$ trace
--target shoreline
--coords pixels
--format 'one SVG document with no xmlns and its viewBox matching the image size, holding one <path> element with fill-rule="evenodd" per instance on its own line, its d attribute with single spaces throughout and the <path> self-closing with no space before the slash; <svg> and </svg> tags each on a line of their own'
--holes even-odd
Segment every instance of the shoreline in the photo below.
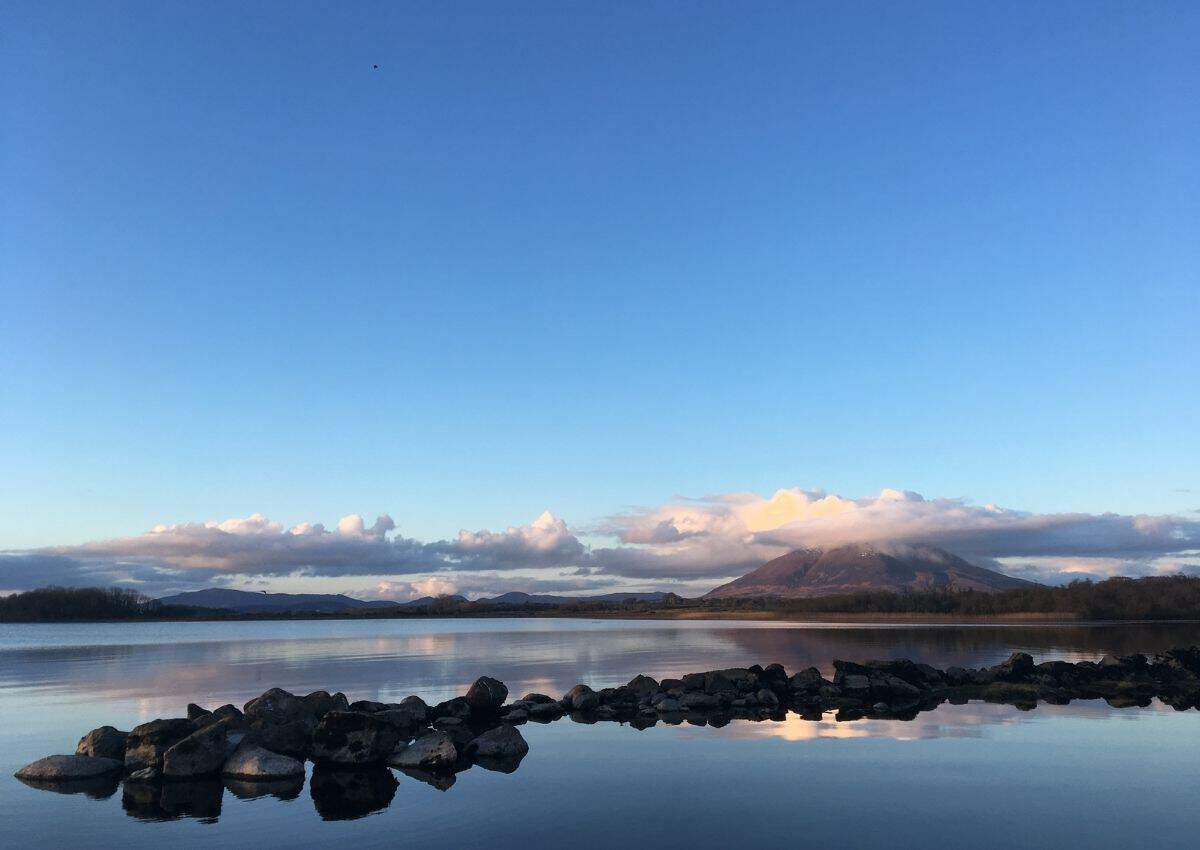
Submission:
<svg viewBox="0 0 1200 850">
<path fill-rule="evenodd" d="M 1000 626 L 1023 625 L 1097 626 L 1108 625 L 1160 625 L 1200 623 L 1200 618 L 1142 619 L 1086 619 L 1071 612 L 1051 613 L 1035 612 L 994 615 L 975 615 L 920 613 L 816 613 L 777 611 L 709 611 L 686 609 L 682 610 L 566 612 L 559 610 L 540 610 L 426 614 L 422 613 L 365 616 L 356 614 L 312 612 L 279 613 L 235 613 L 209 615 L 89 619 L 0 620 L 2 626 L 226 622 L 281 621 L 287 622 L 356 621 L 397 621 L 511 619 L 706 621 L 754 621 L 768 623 L 892 625 L 993 625 Z"/>
</svg>

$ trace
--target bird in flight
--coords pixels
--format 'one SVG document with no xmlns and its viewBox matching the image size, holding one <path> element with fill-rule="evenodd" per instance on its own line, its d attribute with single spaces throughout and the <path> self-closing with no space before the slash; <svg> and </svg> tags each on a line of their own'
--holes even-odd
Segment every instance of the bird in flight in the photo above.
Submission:
<svg viewBox="0 0 1200 850">
<path fill-rule="evenodd" d="M 374 70 L 379 70 L 380 66 L 378 64 L 374 64 L 373 67 Z"/>
</svg>

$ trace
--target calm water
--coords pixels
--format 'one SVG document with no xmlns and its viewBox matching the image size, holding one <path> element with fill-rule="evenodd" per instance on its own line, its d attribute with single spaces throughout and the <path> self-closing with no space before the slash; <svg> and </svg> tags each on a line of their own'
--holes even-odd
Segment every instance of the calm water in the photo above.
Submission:
<svg viewBox="0 0 1200 850">
<path fill-rule="evenodd" d="M 1194 847 L 1200 820 L 1194 798 L 1200 781 L 1200 711 L 1176 712 L 1164 707 L 1116 710 L 1094 701 L 1027 711 L 981 703 L 941 707 L 912 721 L 733 722 L 722 728 L 661 725 L 643 731 L 608 723 L 523 725 L 531 752 L 512 775 L 473 768 L 444 791 L 399 773 L 319 774 L 298 787 L 275 788 L 276 797 L 216 782 L 182 785 L 148 801 L 117 787 L 107 799 L 36 791 L 10 777 L 19 766 L 45 754 L 72 751 L 80 734 L 106 723 L 126 729 L 155 717 L 180 716 L 187 702 L 241 704 L 272 685 L 303 693 L 320 688 L 391 702 L 415 692 L 432 701 L 458 693 L 484 673 L 503 679 L 516 696 L 533 689 L 558 696 L 580 680 L 597 687 L 624 682 L 639 672 L 661 677 L 697 670 L 781 661 L 790 671 L 814 664 L 830 672 L 832 659 L 909 657 L 939 666 L 993 664 L 1021 648 L 1037 658 L 1095 659 L 1107 652 L 1151 651 L 1200 641 L 1200 625 L 996 626 L 843 626 L 808 623 L 504 620 L 274 622 L 0 626 L 0 821 L 6 846 L 190 846 L 204 843 L 273 846 L 352 841 L 358 846 L 516 847 L 568 842 L 573 846 L 723 847 L 762 840 L 846 848 L 968 845 L 978 847 L 1137 846 L 1151 834 L 1157 847 Z"/>
</svg>

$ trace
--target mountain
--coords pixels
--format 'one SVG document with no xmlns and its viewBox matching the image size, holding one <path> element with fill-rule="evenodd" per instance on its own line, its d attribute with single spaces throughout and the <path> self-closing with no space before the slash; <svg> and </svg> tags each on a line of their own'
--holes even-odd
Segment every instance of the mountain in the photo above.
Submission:
<svg viewBox="0 0 1200 850">
<path fill-rule="evenodd" d="M 593 602 L 608 602 L 643 601 L 660 602 L 669 594 L 662 592 L 633 592 L 623 593 L 619 592 L 577 597 L 542 594 L 535 594 L 513 591 L 495 597 L 479 599 L 478 602 L 488 604 L 513 605 L 533 604 L 556 605 L 582 601 Z"/>
<path fill-rule="evenodd" d="M 816 548 L 797 550 L 770 561 L 745 576 L 713 589 L 703 598 L 718 599 L 764 597 L 792 598 L 836 595 L 864 591 L 885 591 L 898 592 L 936 589 L 994 591 L 1033 586 L 1030 582 L 976 566 L 944 550 L 930 546 L 901 546 L 878 548 L 863 543 L 826 549 Z"/>
<path fill-rule="evenodd" d="M 385 601 L 363 601 L 340 594 L 302 594 L 251 592 L 231 589 L 210 588 L 202 590 L 182 593 L 160 599 L 161 604 L 190 607 L 229 610 L 241 613 L 322 612 L 337 612 L 355 609 L 383 607 L 391 607 L 396 603 Z"/>
<path fill-rule="evenodd" d="M 164 597 L 158 601 L 165 605 L 225 610 L 240 613 L 272 613 L 305 612 L 333 613 L 368 608 L 427 608 L 438 602 L 468 602 L 465 597 L 458 595 L 436 597 L 428 596 L 402 603 L 388 600 L 363 601 L 340 594 L 300 594 L 253 592 L 229 589 L 210 588 Z M 505 605 L 558 605 L 578 601 L 621 602 L 629 600 L 659 602 L 668 595 L 660 592 L 640 593 L 609 593 L 595 596 L 575 597 L 509 592 L 496 597 L 475 600 L 478 604 Z"/>
</svg>

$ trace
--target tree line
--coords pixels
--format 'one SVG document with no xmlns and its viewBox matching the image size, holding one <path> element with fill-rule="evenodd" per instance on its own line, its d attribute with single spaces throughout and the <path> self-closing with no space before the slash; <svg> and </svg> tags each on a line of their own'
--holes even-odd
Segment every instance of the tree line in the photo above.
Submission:
<svg viewBox="0 0 1200 850">
<path fill-rule="evenodd" d="M 523 615 L 530 616 L 651 616 L 694 611 L 700 613 L 772 612 L 784 617 L 812 614 L 932 614 L 971 617 L 1044 614 L 1089 620 L 1159 620 L 1200 619 L 1200 577 L 1177 575 L 1139 578 L 1114 578 L 1097 582 L 1082 580 L 1061 587 L 1033 586 L 996 592 L 939 590 L 902 592 L 864 591 L 844 595 L 803 598 L 686 599 L 670 593 L 660 600 L 597 601 L 582 599 L 560 604 L 527 603 L 506 605 L 442 597 L 423 607 L 379 607 L 332 613 L 288 612 L 265 614 L 241 614 L 222 610 L 166 606 L 133 590 L 112 588 L 44 588 L 0 598 L 0 622 L 174 619 L 281 619 L 298 618 L 354 619 Z"/>
</svg>

